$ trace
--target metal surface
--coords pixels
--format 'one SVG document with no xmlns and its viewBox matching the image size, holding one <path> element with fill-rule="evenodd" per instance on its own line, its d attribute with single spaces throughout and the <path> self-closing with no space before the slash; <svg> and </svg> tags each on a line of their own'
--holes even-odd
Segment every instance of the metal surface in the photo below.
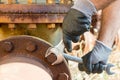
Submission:
<svg viewBox="0 0 120 80">
<path fill-rule="evenodd" d="M 0 23 L 62 23 L 63 22 L 63 18 L 64 18 L 66 14 L 0 14 Z"/>
<path fill-rule="evenodd" d="M 67 75 L 67 79 L 65 76 L 62 76 L 66 78 L 63 80 L 71 80 L 71 77 L 69 69 L 65 60 L 61 63 L 57 65 L 53 65 L 53 67 L 50 62 L 48 62 L 49 58 L 48 61 L 45 57 L 45 54 L 49 47 L 50 49 L 51 45 L 48 43 L 44 41 L 34 37 L 26 36 L 19 36 L 15 37 L 12 37 L 2 41 L 0 41 L 0 65 L 7 64 L 7 63 L 20 62 L 24 62 L 32 64 L 37 65 L 32 61 L 30 61 L 26 59 L 27 58 L 31 60 L 37 61 L 39 63 L 43 66 L 45 67 L 40 67 L 45 70 L 43 71 L 47 71 L 47 72 L 52 78 L 52 80 L 58 80 L 60 78 L 61 80 L 61 77 L 59 77 L 61 72 L 62 73 L 63 73 Z M 6 44 L 4 43 L 7 43 L 7 47 L 9 48 L 6 52 Z M 22 57 L 23 58 L 25 58 L 25 60 L 23 61 Z M 51 55 L 51 59 L 50 61 L 52 61 L 52 57 Z M 11 45 L 12 43 L 12 47 L 11 49 Z M 10 47 L 9 45 L 10 42 Z M 20 56 L 21 58 L 19 58 Z M 26 73 L 25 75 L 27 75 Z"/>
<path fill-rule="evenodd" d="M 52 78 L 49 71 L 51 70 L 47 69 L 46 68 L 43 64 L 42 64 L 39 62 L 35 60 L 29 58 L 23 57 L 16 57 L 14 56 L 10 58 L 6 58 L 5 60 L 0 62 L 1 66 L 0 64 L 0 80 L 52 80 Z"/>
<path fill-rule="evenodd" d="M 63 56 L 65 59 L 77 62 L 82 64 L 83 62 L 82 58 L 80 57 L 72 56 L 68 54 L 64 53 L 64 44 L 62 39 L 59 44 L 52 48 L 48 49 L 48 50 L 45 56 L 47 57 L 52 54 L 55 54 L 56 56 L 56 60 L 52 63 L 53 65 L 61 63 L 63 60 L 64 62 Z M 109 63 L 105 65 L 103 65 L 104 69 L 104 72 L 105 70 L 107 74 L 110 75 L 114 74 L 115 73 L 110 70 L 112 66 L 113 68 L 114 66 L 114 65 Z M 63 57 L 59 57 L 62 55 Z M 82 66 L 82 65 L 81 64 L 81 66 Z M 84 67 L 84 66 L 83 65 L 83 67 Z"/>
<path fill-rule="evenodd" d="M 68 11 L 69 10 L 71 5 L 58 4 L 44 5 L 30 4 L 32 5 L 22 4 L 0 4 L 0 23 L 62 23 L 63 19 L 65 15 Z"/>
<path fill-rule="evenodd" d="M 69 10 L 71 5 L 57 4 L 47 4 L 49 5 L 45 4 L 47 5 L 42 4 L 44 5 L 34 4 L 29 4 L 31 5 L 23 4 L 9 4 L 11 5 L 7 4 L 0 4 L 0 13 L 9 14 L 51 14 L 49 13 L 56 14 L 63 14 L 67 12 L 69 11 L 67 10 Z"/>
</svg>

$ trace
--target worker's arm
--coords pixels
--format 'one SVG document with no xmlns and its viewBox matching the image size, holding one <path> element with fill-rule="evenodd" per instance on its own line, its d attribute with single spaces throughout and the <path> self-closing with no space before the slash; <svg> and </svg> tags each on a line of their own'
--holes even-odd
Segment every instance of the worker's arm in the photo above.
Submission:
<svg viewBox="0 0 120 80">
<path fill-rule="evenodd" d="M 71 41 L 76 42 L 79 40 L 79 36 L 84 33 L 84 32 L 89 31 L 91 22 L 91 16 L 95 13 L 96 13 L 97 10 L 105 8 L 105 7 L 114 1 L 117 1 L 115 0 L 75 0 L 75 1 L 74 5 L 73 5 L 64 19 L 63 24 L 63 39 L 65 46 L 66 47 L 68 51 L 72 51 L 71 47 L 72 45 L 71 46 Z"/>
<path fill-rule="evenodd" d="M 94 69 L 90 66 L 92 66 L 90 62 L 97 63 L 97 61 L 101 62 L 105 64 L 106 64 L 107 60 L 108 57 L 111 52 L 110 48 L 111 48 L 114 42 L 115 37 L 120 27 L 119 25 L 120 23 L 120 19 L 119 21 L 120 14 L 118 13 L 120 13 L 119 9 L 120 5 L 119 6 L 120 0 L 118 0 L 116 1 L 111 4 L 106 8 L 103 10 L 102 17 L 102 21 L 100 30 L 98 38 L 99 41 L 103 43 L 102 44 L 106 45 L 102 47 L 102 45 L 99 46 L 98 42 L 95 46 L 95 48 L 92 48 L 94 49 L 82 58 L 84 58 L 84 62 L 87 64 L 85 64 L 87 72 L 91 72 L 93 73 L 97 71 L 98 72 L 97 69 L 98 71 L 99 69 L 99 72 L 102 72 L 102 68 L 99 67 L 102 65 L 98 64 L 97 66 L 98 66 L 96 71 L 96 69 Z M 87 67 L 88 65 L 88 69 Z M 80 67 L 80 64 L 79 65 Z"/>
<path fill-rule="evenodd" d="M 89 31 L 91 22 L 91 17 L 95 12 L 96 14 L 96 11 L 105 7 L 114 1 L 116 0 L 76 0 L 75 4 L 73 5 L 64 19 L 63 24 L 63 39 L 65 46 L 70 53 L 72 51 L 71 42 L 74 41 L 72 42 L 77 42 L 79 40 L 79 36 L 84 33 L 84 32 Z M 104 63 L 100 63 L 103 62 L 105 63 L 106 62 L 102 60 L 106 60 L 107 62 L 108 55 L 111 50 L 109 47 L 108 47 L 103 43 L 99 41 L 98 40 L 99 47 L 97 46 L 95 46 L 96 48 L 101 48 L 101 50 L 106 50 L 102 52 L 105 52 L 106 55 L 102 54 L 107 57 L 104 57 L 104 59 L 102 58 L 101 60 L 97 59 L 99 61 L 96 61 L 93 65 L 93 61 L 92 63 L 93 60 L 91 60 L 91 54 L 95 56 L 93 57 L 101 57 L 97 55 L 99 54 L 98 51 L 96 55 L 96 53 L 94 54 L 92 53 L 97 51 L 96 50 L 96 49 L 93 50 L 90 54 L 90 55 L 87 55 L 87 58 L 89 58 L 88 62 L 85 61 L 86 57 L 85 59 L 85 55 L 83 58 L 85 63 L 85 68 L 86 66 L 87 71 L 91 73 L 90 67 L 93 71 L 93 69 L 97 69 L 94 71 L 97 73 L 101 72 L 101 69 L 99 68 L 96 68 L 98 64 L 100 68 L 101 66 Z M 101 62 L 99 62 L 100 60 Z M 103 48 L 105 49 L 102 49 Z M 90 64 L 87 64 L 88 63 Z M 93 66 L 95 67 L 92 67 Z M 100 69 L 100 72 L 99 70 Z"/>
<path fill-rule="evenodd" d="M 113 2 L 118 0 L 90 0 L 95 6 L 97 10 L 103 9 Z"/>
<path fill-rule="evenodd" d="M 92 15 L 97 11 L 94 5 L 91 1 L 87 0 L 76 0 L 76 1 L 69 11 L 68 12 L 68 13 L 65 17 L 63 23 L 63 41 L 65 45 L 65 46 L 70 53 L 72 51 L 71 42 L 74 41 L 72 42 L 77 42 L 79 40 L 79 36 L 85 32 L 90 30 L 91 18 Z"/>
</svg>

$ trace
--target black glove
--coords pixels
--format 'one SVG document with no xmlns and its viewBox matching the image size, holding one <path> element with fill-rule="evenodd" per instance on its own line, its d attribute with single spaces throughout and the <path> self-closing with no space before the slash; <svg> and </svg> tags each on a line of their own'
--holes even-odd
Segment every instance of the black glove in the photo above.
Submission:
<svg viewBox="0 0 120 80">
<path fill-rule="evenodd" d="M 67 50 L 70 52 L 72 51 L 71 45 L 72 47 L 71 42 L 71 41 L 76 42 L 79 40 L 79 36 L 90 29 L 90 22 L 87 16 L 86 17 L 84 13 L 83 15 L 83 13 L 79 11 L 74 9 L 70 9 L 70 10 L 64 19 L 63 24 L 63 41 Z"/>
<path fill-rule="evenodd" d="M 96 41 L 96 43 L 92 51 L 91 51 L 84 56 L 82 58 L 84 63 L 83 64 L 84 66 L 83 69 L 84 67 L 83 71 L 84 70 L 88 73 L 101 73 L 103 70 L 103 65 L 106 65 L 107 63 L 108 58 L 112 50 L 112 49 L 100 41 Z M 80 65 L 82 64 L 79 64 L 79 69 L 82 70 L 81 66 Z"/>
<path fill-rule="evenodd" d="M 80 71 L 84 71 L 88 74 L 93 73 L 102 73 L 104 68 L 103 65 L 105 65 L 105 64 L 101 62 L 95 63 L 97 64 L 92 64 L 92 57 L 91 56 L 92 52 L 89 52 L 89 53 L 82 57 L 83 61 L 83 63 L 79 63 L 78 66 L 78 67 Z"/>
<path fill-rule="evenodd" d="M 76 42 L 79 40 L 79 36 L 85 32 L 90 30 L 91 16 L 97 12 L 97 11 L 93 3 L 89 0 L 75 0 L 74 5 L 73 5 L 64 19 L 63 24 L 63 41 L 65 45 L 65 46 L 70 53 L 72 50 L 71 45 L 72 47 L 71 42 L 71 41 Z"/>
</svg>

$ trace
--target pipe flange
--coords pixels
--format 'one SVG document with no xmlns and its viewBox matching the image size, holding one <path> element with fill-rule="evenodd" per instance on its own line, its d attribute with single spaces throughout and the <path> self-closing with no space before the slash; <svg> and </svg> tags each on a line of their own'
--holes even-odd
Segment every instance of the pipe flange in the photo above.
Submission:
<svg viewBox="0 0 120 80">
<path fill-rule="evenodd" d="M 55 57 L 57 56 L 53 55 L 50 55 L 50 59 L 46 58 L 48 59 L 45 58 L 45 54 L 47 50 L 51 47 L 52 47 L 52 45 L 45 41 L 41 39 L 35 38 L 37 37 L 27 36 L 14 36 L 16 37 L 11 37 L 7 39 L 0 41 L 0 64 L 8 63 L 5 60 L 12 58 L 22 57 L 31 59 L 37 61 L 45 67 L 43 68 L 47 68 L 44 70 L 48 70 L 46 71 L 51 75 L 52 79 L 52 80 L 56 80 L 60 79 L 65 80 L 71 80 L 71 77 L 69 69 L 67 65 L 67 62 L 65 60 L 61 63 L 56 65 L 51 65 L 50 61 L 51 62 L 55 60 L 53 59 L 57 59 Z M 66 78 L 62 79 L 62 76 L 64 77 Z M 15 61 L 13 60 L 11 61 L 16 62 L 17 60 Z M 62 75 L 61 77 L 60 75 L 62 74 Z M 64 73 L 64 76 L 63 74 Z"/>
</svg>

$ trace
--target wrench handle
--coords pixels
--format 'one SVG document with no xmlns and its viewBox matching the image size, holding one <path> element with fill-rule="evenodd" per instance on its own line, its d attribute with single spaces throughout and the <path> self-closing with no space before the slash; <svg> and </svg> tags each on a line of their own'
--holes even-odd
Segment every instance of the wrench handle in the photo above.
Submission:
<svg viewBox="0 0 120 80">
<path fill-rule="evenodd" d="M 77 56 L 72 56 L 68 54 L 63 53 L 64 58 L 68 59 L 69 60 L 74 61 L 79 63 L 83 63 L 83 62 L 82 58 L 76 57 Z"/>
<path fill-rule="evenodd" d="M 63 53 L 62 54 L 64 57 L 65 58 L 68 60 L 74 61 L 79 63 L 80 64 L 79 67 L 80 72 L 81 71 L 85 71 L 85 68 L 84 67 L 82 58 L 74 56 L 68 55 L 70 54 Z M 110 68 L 114 66 L 115 65 L 113 65 L 109 63 L 107 65 L 103 65 L 104 69 L 103 67 L 104 72 L 105 70 L 107 74 L 110 75 L 114 74 L 114 72 L 112 72 L 111 73 Z"/>
<path fill-rule="evenodd" d="M 82 58 L 74 56 L 68 55 L 70 54 L 63 53 L 64 51 L 64 44 L 62 39 L 59 44 L 55 46 L 55 48 L 59 49 L 64 57 L 65 58 L 69 60 L 77 62 L 81 64 L 80 66 L 80 70 L 82 70 L 83 72 L 84 68 L 83 62 Z M 104 69 L 102 70 L 106 71 L 107 74 L 110 75 L 114 74 L 114 72 L 112 72 L 111 73 L 110 68 L 114 66 L 111 64 L 106 64 L 108 65 L 103 65 Z"/>
</svg>

